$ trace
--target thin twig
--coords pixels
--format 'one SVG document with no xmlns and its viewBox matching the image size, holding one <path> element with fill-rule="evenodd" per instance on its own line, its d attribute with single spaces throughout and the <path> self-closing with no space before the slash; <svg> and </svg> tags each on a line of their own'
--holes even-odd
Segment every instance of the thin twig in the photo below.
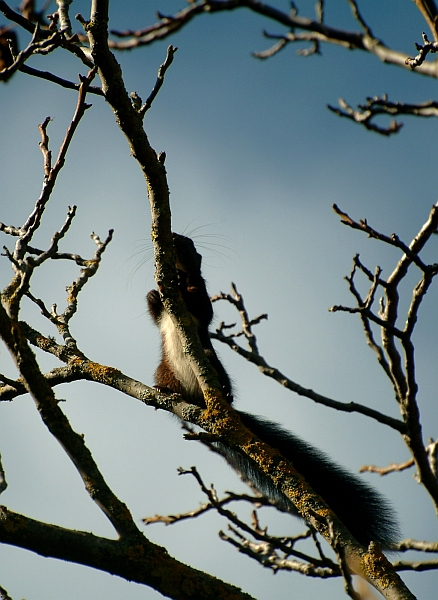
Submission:
<svg viewBox="0 0 438 600">
<path fill-rule="evenodd" d="M 369 472 L 376 473 L 382 476 L 395 472 L 400 472 L 409 468 L 415 465 L 415 460 L 412 458 L 402 463 L 392 463 L 385 467 L 378 467 L 374 465 L 365 465 L 360 468 L 361 473 L 365 472 Z"/>
<path fill-rule="evenodd" d="M 432 542 L 422 541 L 410 539 L 406 539 L 397 544 L 397 551 L 404 552 L 412 550 L 417 551 L 428 553 L 438 553 L 438 542 Z"/>
<path fill-rule="evenodd" d="M 55 31 L 48 39 L 39 40 L 40 32 L 38 24 L 35 28 L 31 41 L 25 49 L 19 52 L 13 63 L 8 67 L 4 69 L 0 72 L 0 81 L 6 81 L 18 70 L 24 65 L 25 61 L 29 59 L 34 53 L 46 54 L 53 51 L 63 43 L 63 33 L 59 31 Z"/>
<path fill-rule="evenodd" d="M 34 68 L 27 65 L 22 65 L 19 70 L 24 73 L 33 76 L 47 80 L 57 84 L 64 88 L 79 91 L 81 85 L 62 78 L 50 72 L 46 71 L 42 71 Z M 101 96 L 105 96 L 101 88 L 96 86 L 90 86 L 88 89 L 88 93 L 90 93 Z"/>
<path fill-rule="evenodd" d="M 438 272 L 438 264 L 427 265 L 420 259 L 419 254 L 438 227 L 438 205 L 433 206 L 425 223 L 409 245 L 404 244 L 395 234 L 388 236 L 377 231 L 368 225 L 366 220 L 355 221 L 347 214 L 334 205 L 334 210 L 341 218 L 342 222 L 352 228 L 366 232 L 369 236 L 401 249 L 403 253 L 395 268 L 387 279 L 384 288 L 386 301 L 382 304 L 378 323 L 375 317 L 365 311 L 367 316 L 381 325 L 382 343 L 390 373 L 390 378 L 394 386 L 404 422 L 407 428 L 404 437 L 417 467 L 419 481 L 424 485 L 438 509 L 438 484 L 436 474 L 436 447 L 431 460 L 423 442 L 419 408 L 417 401 L 418 384 L 416 380 L 414 347 L 412 337 L 420 305 L 434 277 Z M 399 285 L 406 276 L 412 263 L 422 271 L 422 278 L 413 291 L 413 296 L 402 333 L 395 325 L 399 317 Z M 341 310 L 363 313 L 364 309 L 359 297 L 355 294 L 359 304 L 358 309 L 350 309 L 346 307 L 335 307 Z M 401 346 L 396 342 L 396 338 L 401 341 Z"/>
<path fill-rule="evenodd" d="M 162 86 L 164 82 L 164 77 L 167 70 L 173 61 L 174 55 L 178 48 L 174 46 L 169 45 L 167 49 L 167 53 L 166 58 L 162 65 L 159 67 L 157 79 L 154 87 L 151 93 L 146 101 L 139 111 L 142 116 L 151 108 L 152 103 L 157 95 Z"/>
<path fill-rule="evenodd" d="M 211 332 L 210 337 L 228 345 L 231 349 L 250 362 L 256 365 L 263 374 L 272 378 L 283 386 L 301 396 L 307 397 L 317 403 L 338 410 L 351 413 L 354 412 L 365 415 L 402 433 L 405 431 L 405 425 L 401 420 L 396 419 L 369 407 L 353 402 L 345 403 L 334 400 L 302 386 L 290 379 L 276 368 L 269 365 L 263 357 L 247 350 L 242 347 L 233 339 L 233 335 L 223 335 L 222 328 L 218 328 L 215 333 Z"/>
<path fill-rule="evenodd" d="M 316 558 L 302 552 L 295 550 L 294 545 L 299 541 L 306 539 L 310 536 L 310 532 L 292 537 L 277 537 L 268 535 L 267 529 L 259 526 L 257 517 L 253 512 L 253 523 L 252 527 L 237 517 L 235 513 L 223 507 L 228 504 L 237 500 L 242 500 L 253 503 L 260 503 L 260 498 L 243 495 L 227 494 L 229 495 L 220 501 L 213 486 L 207 487 L 195 466 L 187 470 L 178 468 L 179 475 L 192 475 L 196 480 L 203 494 L 207 496 L 208 502 L 195 510 L 178 515 L 148 517 L 142 521 L 146 524 L 157 522 L 162 522 L 169 524 L 189 518 L 193 518 L 205 513 L 209 510 L 214 509 L 231 523 L 263 544 L 268 544 L 272 550 L 280 550 L 286 556 L 293 556 L 311 565 L 328 568 L 335 573 L 339 574 L 337 565 L 330 560 L 324 557 L 324 560 Z M 270 568 L 274 568 L 271 563 Z"/>
</svg>

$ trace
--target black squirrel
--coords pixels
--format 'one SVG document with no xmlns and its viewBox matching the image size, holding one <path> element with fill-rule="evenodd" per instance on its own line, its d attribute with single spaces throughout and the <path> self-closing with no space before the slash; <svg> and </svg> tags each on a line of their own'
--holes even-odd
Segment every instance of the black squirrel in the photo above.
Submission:
<svg viewBox="0 0 438 600">
<path fill-rule="evenodd" d="M 398 524 L 392 508 L 386 499 L 360 479 L 332 461 L 327 455 L 269 420 L 237 410 L 243 424 L 264 442 L 280 451 L 285 458 L 290 460 L 299 473 L 304 477 L 317 494 L 323 498 L 359 543 L 367 547 L 371 541 L 378 542 L 384 549 L 391 550 L 399 538 Z M 197 326 L 199 337 L 205 352 L 216 372 L 225 398 L 232 404 L 233 398 L 230 380 L 212 345 L 208 330 L 214 312 L 201 271 L 202 258 L 191 239 L 174 233 L 173 238 L 179 289 L 188 310 Z M 162 342 L 162 354 L 161 361 L 155 373 L 155 385 L 161 391 L 181 394 L 186 401 L 201 407 L 205 406 L 204 398 L 191 367 L 184 355 L 180 340 L 171 319 L 165 310 L 157 290 L 151 290 L 147 296 L 149 313 L 160 331 Z M 249 459 L 219 443 L 218 448 L 229 464 L 248 482 L 283 509 L 297 516 L 296 510 L 291 501 L 275 487 L 274 483 L 260 471 Z"/>
</svg>

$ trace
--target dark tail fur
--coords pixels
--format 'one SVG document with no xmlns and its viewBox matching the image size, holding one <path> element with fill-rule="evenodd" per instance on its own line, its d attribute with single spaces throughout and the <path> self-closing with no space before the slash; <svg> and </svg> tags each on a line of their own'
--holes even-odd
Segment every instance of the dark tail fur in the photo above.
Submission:
<svg viewBox="0 0 438 600">
<path fill-rule="evenodd" d="M 360 479 L 332 461 L 327 455 L 276 424 L 264 418 L 236 410 L 240 416 L 242 423 L 264 442 L 280 451 L 283 456 L 291 461 L 296 469 L 306 480 L 317 494 L 321 496 L 360 544 L 367 547 L 371 541 L 375 541 L 389 551 L 399 539 L 399 532 L 392 508 L 386 499 Z M 244 481 L 250 482 L 264 495 L 273 500 L 283 509 L 296 514 L 296 510 L 292 502 L 277 489 L 271 480 L 262 473 L 247 458 L 221 445 L 220 451 L 232 467 L 240 473 Z"/>
</svg>

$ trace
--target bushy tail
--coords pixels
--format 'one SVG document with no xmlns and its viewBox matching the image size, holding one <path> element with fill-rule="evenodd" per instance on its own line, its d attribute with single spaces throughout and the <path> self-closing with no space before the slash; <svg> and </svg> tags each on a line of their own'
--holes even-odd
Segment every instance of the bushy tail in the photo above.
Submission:
<svg viewBox="0 0 438 600">
<path fill-rule="evenodd" d="M 360 479 L 332 461 L 327 455 L 297 437 L 280 426 L 263 418 L 243 412 L 237 411 L 244 425 L 249 429 L 262 441 L 279 450 L 284 457 L 292 462 L 297 471 L 303 476 L 317 494 L 321 496 L 336 514 L 358 542 L 367 547 L 371 541 L 378 542 L 384 549 L 391 550 L 400 538 L 398 523 L 394 512 L 388 501 L 375 490 Z M 260 472 L 250 460 L 234 451 L 220 445 L 220 451 L 232 467 L 239 472 L 243 479 L 251 483 L 264 495 L 280 504 L 285 509 L 292 513 L 297 514 L 291 501 L 278 490 L 270 479 Z"/>
</svg>

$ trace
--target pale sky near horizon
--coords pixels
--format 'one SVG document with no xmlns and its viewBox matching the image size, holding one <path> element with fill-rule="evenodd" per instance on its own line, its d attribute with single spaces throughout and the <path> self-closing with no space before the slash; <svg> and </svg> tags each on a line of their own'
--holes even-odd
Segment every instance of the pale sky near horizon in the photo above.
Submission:
<svg viewBox="0 0 438 600">
<path fill-rule="evenodd" d="M 204 258 L 203 270 L 211 294 L 227 290 L 234 280 L 252 317 L 268 312 L 270 318 L 256 327 L 261 355 L 293 380 L 339 401 L 361 403 L 398 417 L 392 389 L 366 344 L 358 316 L 327 312 L 332 304 L 354 304 L 343 277 L 349 274 L 355 253 L 372 270 L 379 264 L 387 277 L 400 253 L 341 225 L 331 207 L 334 202 L 355 219 L 366 218 L 372 227 L 410 242 L 425 221 L 437 197 L 435 119 L 400 118 L 405 124 L 399 134 L 386 139 L 335 115 L 325 107 L 341 97 L 354 106 L 370 96 L 387 94 L 392 101 L 419 102 L 436 98 L 436 81 L 382 63 L 365 53 L 322 45 L 322 56 L 299 57 L 293 45 L 263 63 L 249 53 L 270 46 L 261 29 L 283 34 L 281 26 L 243 10 L 199 17 L 173 37 L 147 47 L 118 55 L 128 90 L 147 98 L 169 43 L 179 46 L 162 88 L 144 122 L 154 149 L 165 150 L 175 232 L 191 231 Z M 158 358 L 159 338 L 146 312 L 145 295 L 154 285 L 149 236 L 150 221 L 145 182 L 105 100 L 94 96 L 77 132 L 34 245 L 46 247 L 52 234 L 63 224 L 68 204 L 78 204 L 77 217 L 61 249 L 90 257 L 94 251 L 91 230 L 104 238 L 111 227 L 116 231 L 97 275 L 83 290 L 71 330 L 88 357 L 151 385 Z M 176 421 L 104 386 L 80 382 L 56 390 L 75 430 L 83 434 L 108 483 L 131 510 L 137 522 L 147 515 L 186 512 L 205 500 L 192 479 L 178 476 L 176 468 L 197 465 L 207 484 L 214 483 L 218 492 L 246 489 L 220 458 L 194 443 L 186 442 Z M 69 459 L 46 431 L 30 398 L 25 397 L 0 405 L 0 450 L 9 486 L 0 502 L 29 517 L 101 535 L 114 536 L 110 525 L 89 499 Z M 221 346 L 217 349 L 233 380 L 239 408 L 277 420 L 356 473 L 363 464 L 385 465 L 409 458 L 400 436 L 365 417 L 332 411 L 288 392 Z M 19 226 L 29 214 L 40 191 L 43 174 L 37 125 L 49 114 L 52 118 L 48 131 L 55 156 L 76 105 L 76 93 L 19 73 L 0 89 L 0 178 L 2 195 L 0 221 Z M 166 546 L 174 557 L 237 585 L 261 600 L 340 598 L 344 592 L 341 580 L 322 581 L 284 572 L 275 576 L 218 539 L 217 532 L 228 524 L 211 513 L 193 522 L 146 528 L 147 537 Z M 146 600 L 162 597 L 153 590 L 83 567 L 47 559 L 4 545 L 0 549 L 0 582 L 15 600 L 115 599 Z M 438 436 L 436 394 L 437 291 L 432 287 L 425 299 L 415 336 L 420 407 L 425 440 Z M 435 540 L 438 534 L 433 504 L 408 471 L 383 478 L 369 474 L 362 476 L 390 499 L 399 514 L 404 537 Z M 364 0 L 358 3 L 375 34 L 395 49 L 413 54 L 425 25 L 413 2 L 381 3 Z M 184 0 L 111 2 L 111 29 L 144 27 L 155 22 L 155 10 L 168 15 L 185 6 Z M 33 294 L 64 307 L 66 286 L 78 275 L 75 265 L 45 264 L 33 282 Z M 29 64 L 76 81 L 79 64 L 60 50 L 47 58 L 34 57 Z M 419 598 L 435 597 L 438 573 L 402 573 L 402 577 Z M 326 2 L 326 23 L 358 31 L 347 2 Z M 293 535 L 305 529 L 302 522 L 262 511 L 272 533 Z M 47 335 L 56 335 L 35 306 L 24 306 L 23 316 Z M 237 316 L 223 303 L 217 303 L 216 321 L 235 321 Z M 0 372 L 15 377 L 9 356 L 1 351 Z M 5 256 L 0 262 L 1 290 L 12 274 Z M 431 239 L 423 259 L 435 263 L 438 239 Z M 403 288 L 402 309 L 407 307 L 417 272 Z M 313 16 L 313 0 L 299 3 L 300 15 Z M 72 3 L 71 14 L 90 12 L 84 0 Z M 45 371 L 60 365 L 45 355 L 41 359 Z M 276 0 L 275 6 L 288 11 L 288 2 Z M 12 247 L 12 239 L 2 235 L 2 244 Z"/>
</svg>

